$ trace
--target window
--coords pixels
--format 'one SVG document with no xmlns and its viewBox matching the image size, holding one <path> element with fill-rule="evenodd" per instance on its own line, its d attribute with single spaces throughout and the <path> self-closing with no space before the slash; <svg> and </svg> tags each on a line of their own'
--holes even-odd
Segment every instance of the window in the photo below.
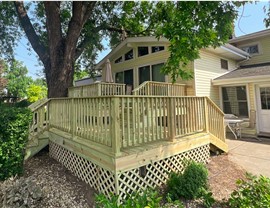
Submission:
<svg viewBox="0 0 270 208">
<path fill-rule="evenodd" d="M 165 82 L 165 75 L 160 72 L 161 69 L 164 64 L 165 63 L 162 63 L 160 64 L 144 66 L 139 68 L 139 84 L 143 83 L 145 81 L 152 81 Z"/>
<path fill-rule="evenodd" d="M 233 114 L 240 117 L 248 117 L 248 111 L 247 96 L 246 87 L 244 86 L 235 86 L 231 87 L 222 87 L 223 108 L 224 113 L 229 114 Z"/>
<path fill-rule="evenodd" d="M 161 73 L 161 68 L 162 68 L 164 64 L 162 63 L 163 64 L 152 65 L 152 81 L 165 82 L 165 75 Z"/>
<path fill-rule="evenodd" d="M 245 46 L 241 48 L 243 50 L 252 55 L 253 54 L 258 54 L 259 53 L 259 49 L 258 44 L 254 44 L 256 45 Z"/>
<path fill-rule="evenodd" d="M 164 50 L 164 46 L 155 46 L 151 47 L 152 54 L 153 53 L 154 53 Z"/>
<path fill-rule="evenodd" d="M 125 60 L 128 60 L 133 59 L 133 49 L 132 49 L 126 53 L 125 56 Z"/>
<path fill-rule="evenodd" d="M 116 83 L 123 83 L 127 85 L 131 85 L 133 88 L 133 69 L 128 69 L 130 70 L 126 70 L 121 72 L 117 72 L 115 76 Z"/>
<path fill-rule="evenodd" d="M 228 61 L 223 59 L 220 59 L 221 63 L 221 68 L 224 69 L 228 69 Z"/>
<path fill-rule="evenodd" d="M 143 66 L 145 67 L 140 67 L 139 70 L 139 84 L 143 83 L 145 81 L 150 81 L 150 66 Z"/>
<path fill-rule="evenodd" d="M 143 56 L 149 54 L 148 47 L 138 47 L 138 57 Z"/>
<path fill-rule="evenodd" d="M 122 55 L 121 57 L 117 58 L 115 61 L 115 63 L 119 63 L 123 61 Z"/>
<path fill-rule="evenodd" d="M 266 110 L 270 110 L 270 87 L 263 87 L 261 88 L 260 89 L 261 105 L 261 109 Z"/>
</svg>

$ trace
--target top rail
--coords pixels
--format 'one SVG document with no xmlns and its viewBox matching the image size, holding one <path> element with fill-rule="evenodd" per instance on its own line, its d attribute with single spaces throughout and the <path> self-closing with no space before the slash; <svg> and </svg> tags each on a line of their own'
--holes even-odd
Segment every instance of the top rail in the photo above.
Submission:
<svg viewBox="0 0 270 208">
<path fill-rule="evenodd" d="M 160 82 L 147 81 L 143 83 L 140 86 L 133 90 L 133 95 L 152 95 L 171 96 L 184 96 L 186 95 L 185 88 L 185 84 L 183 84 Z"/>
<path fill-rule="evenodd" d="M 100 82 L 99 83 L 95 83 L 93 84 L 80 86 L 74 87 L 70 87 L 68 90 L 68 96 L 71 97 L 90 97 L 101 96 L 120 95 L 125 95 L 125 84 L 114 83 L 110 83 Z"/>
</svg>

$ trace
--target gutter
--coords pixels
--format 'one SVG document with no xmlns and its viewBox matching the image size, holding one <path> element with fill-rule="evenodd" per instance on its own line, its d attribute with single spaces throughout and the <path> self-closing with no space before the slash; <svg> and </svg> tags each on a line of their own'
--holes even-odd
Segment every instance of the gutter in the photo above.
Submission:
<svg viewBox="0 0 270 208">
<path fill-rule="evenodd" d="M 230 44 L 225 44 L 224 46 L 220 46 L 220 48 L 221 48 L 236 55 L 241 57 L 245 59 L 245 61 L 251 58 L 250 54 Z"/>
</svg>

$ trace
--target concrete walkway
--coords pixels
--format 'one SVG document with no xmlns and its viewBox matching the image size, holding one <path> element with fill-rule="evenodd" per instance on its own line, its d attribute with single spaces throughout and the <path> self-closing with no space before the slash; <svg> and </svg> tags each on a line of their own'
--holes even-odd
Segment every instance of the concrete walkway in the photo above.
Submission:
<svg viewBox="0 0 270 208">
<path fill-rule="evenodd" d="M 259 138 L 259 140 L 258 140 L 254 138 L 245 138 L 239 139 L 237 140 L 230 137 L 226 140 L 229 146 L 229 159 L 239 165 L 243 167 L 246 171 L 256 175 L 263 175 L 269 177 L 270 177 L 270 138 Z"/>
</svg>

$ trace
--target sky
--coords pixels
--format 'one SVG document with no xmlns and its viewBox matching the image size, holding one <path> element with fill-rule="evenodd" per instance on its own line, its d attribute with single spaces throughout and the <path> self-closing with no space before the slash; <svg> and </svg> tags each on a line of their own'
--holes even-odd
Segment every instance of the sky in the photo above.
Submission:
<svg viewBox="0 0 270 208">
<path fill-rule="evenodd" d="M 264 1 L 256 3 L 250 4 L 246 4 L 243 8 L 243 6 L 239 8 L 239 16 L 235 23 L 235 33 L 236 37 L 255 32 L 266 29 L 263 20 L 266 15 L 264 12 L 263 7 L 265 6 L 267 7 L 269 3 L 268 1 Z M 27 39 L 21 39 L 16 49 L 16 53 L 15 57 L 17 60 L 22 61 L 24 65 L 28 68 L 28 75 L 34 78 L 34 79 L 39 77 L 36 74 L 40 71 L 42 71 L 42 67 L 38 65 L 38 61 L 35 53 L 32 49 L 30 53 L 27 49 Z M 107 49 L 99 53 L 98 57 L 97 62 L 99 61 L 110 52 L 109 47 L 105 45 L 108 43 L 104 39 L 103 43 Z"/>
</svg>

